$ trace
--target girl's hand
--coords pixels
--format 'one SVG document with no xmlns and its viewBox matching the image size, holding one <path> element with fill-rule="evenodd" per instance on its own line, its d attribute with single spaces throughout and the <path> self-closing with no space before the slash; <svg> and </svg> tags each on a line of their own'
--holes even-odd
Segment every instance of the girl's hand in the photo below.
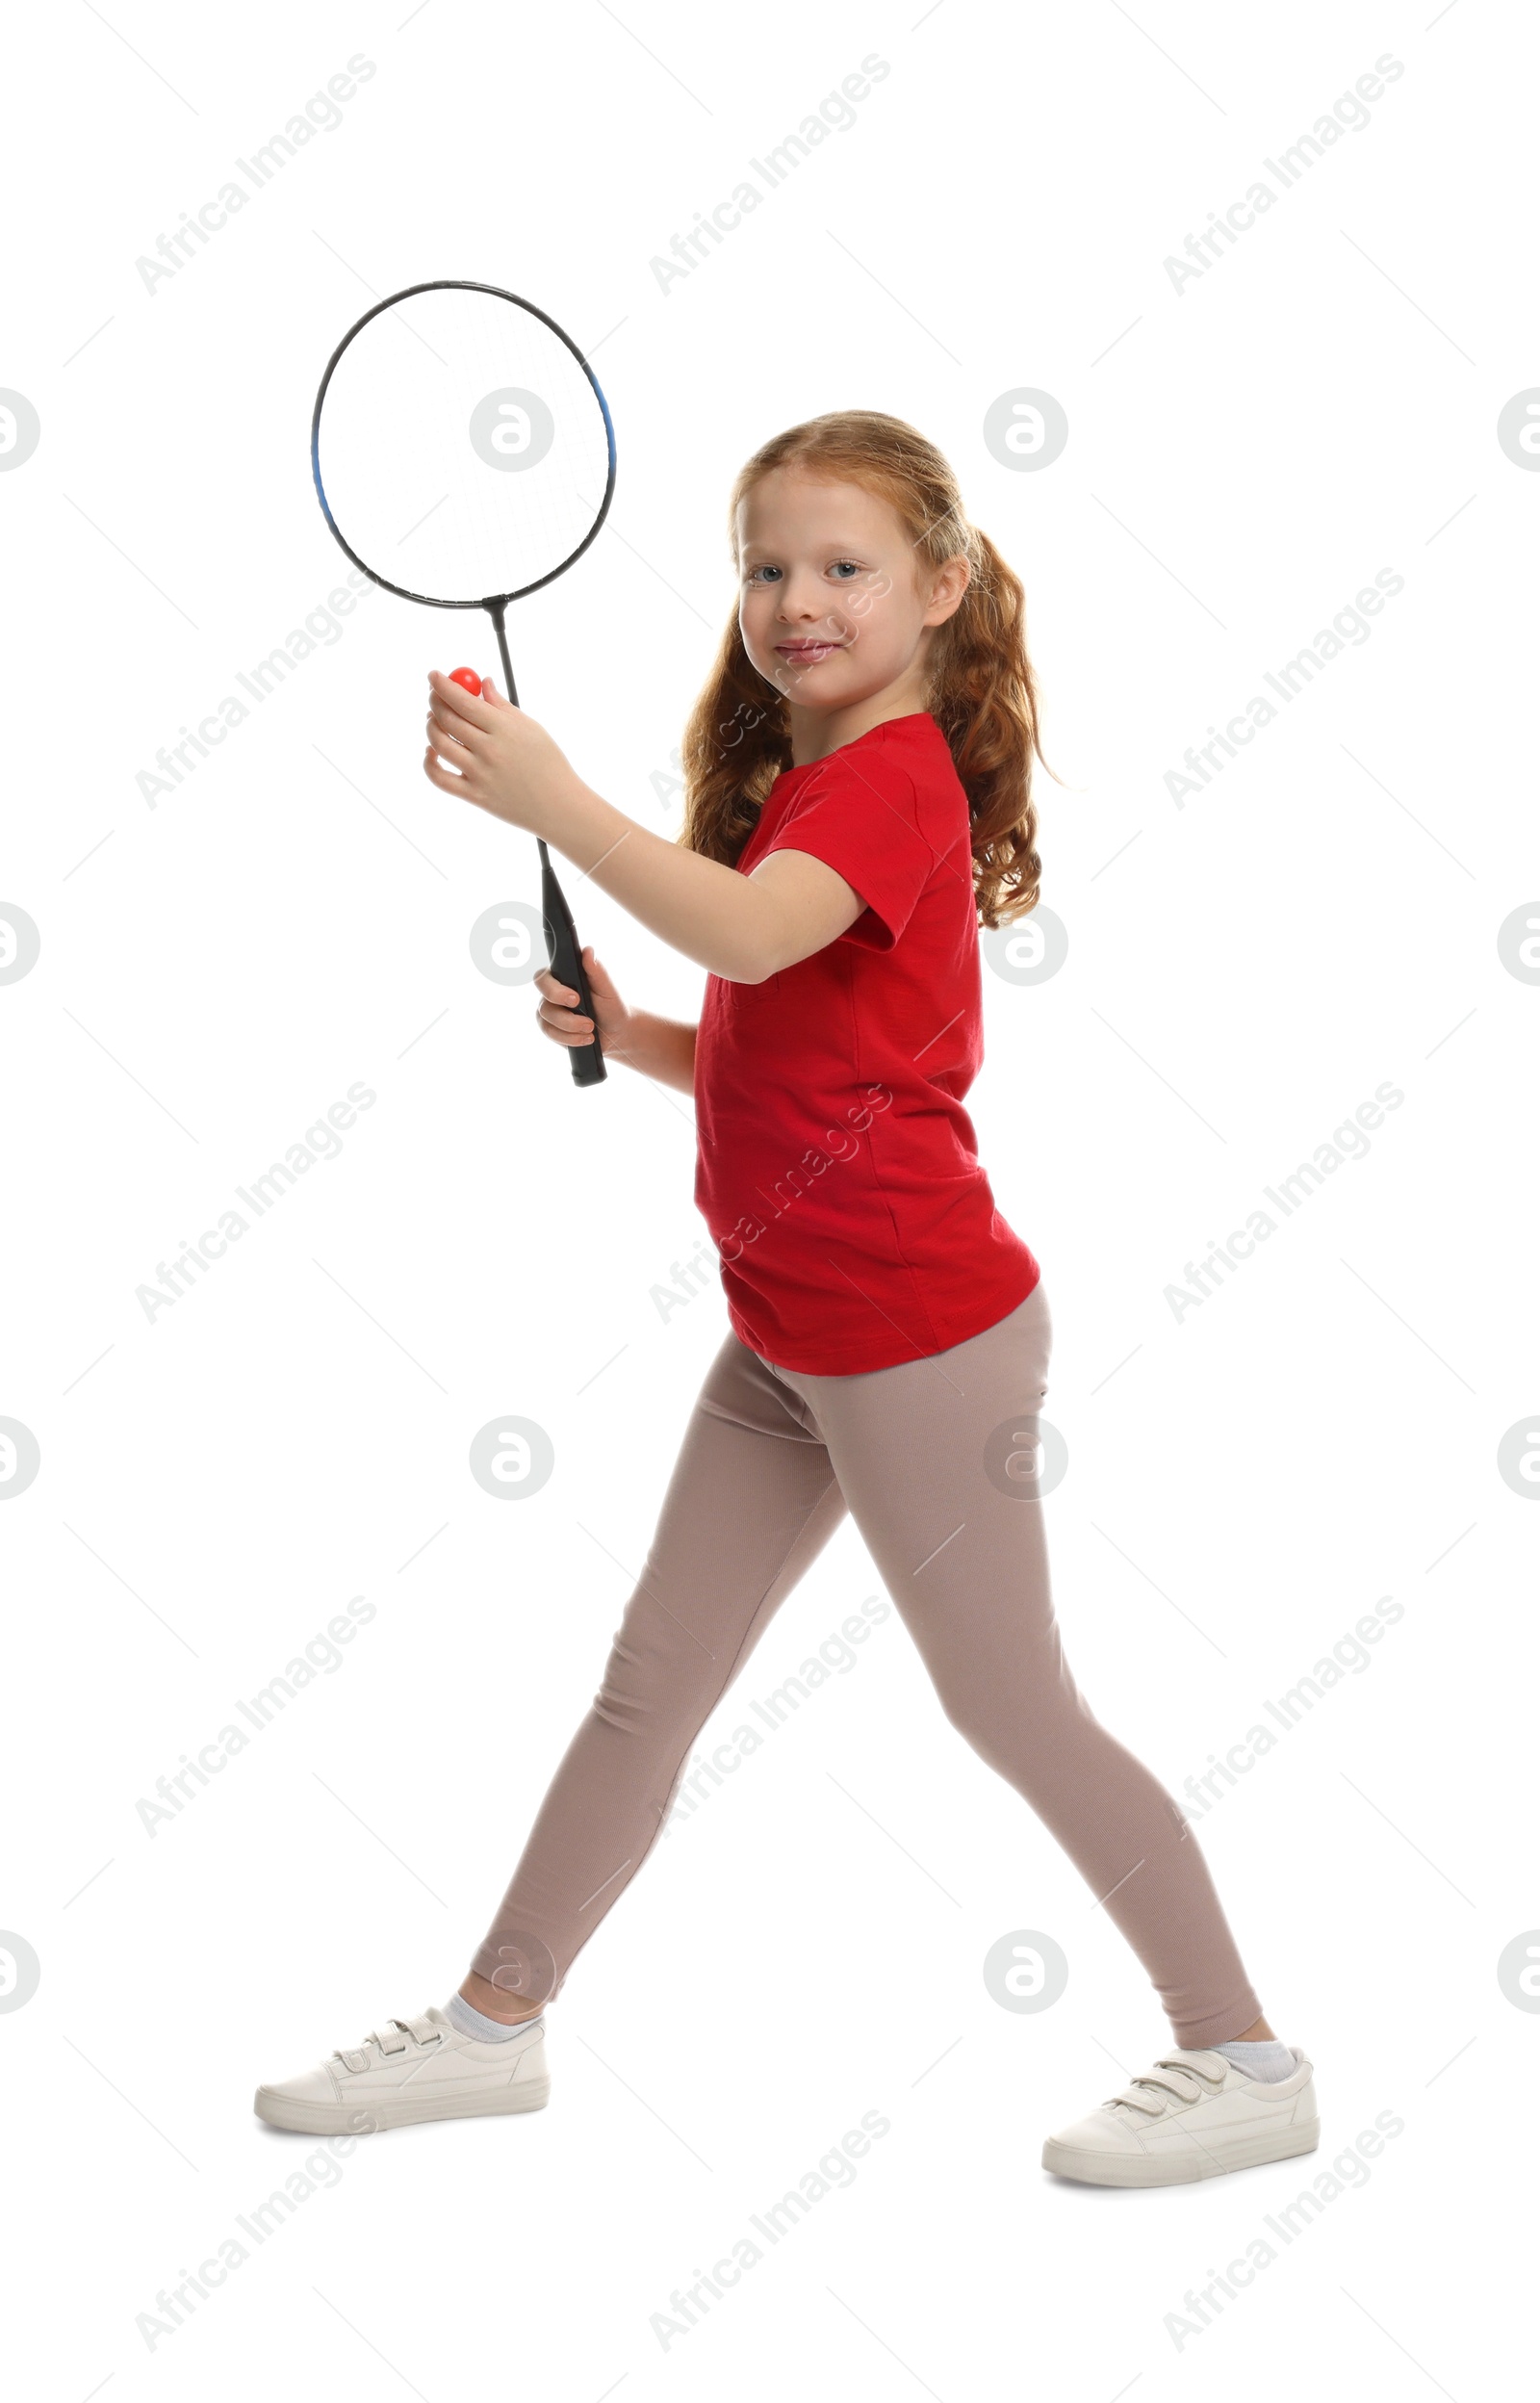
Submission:
<svg viewBox="0 0 1540 2403">
<path fill-rule="evenodd" d="M 550 1037 L 564 1047 L 582 1047 L 594 1039 L 594 1019 L 579 1010 L 577 991 L 561 982 L 549 967 L 538 971 L 534 981 L 545 998 L 537 1011 L 537 1021 Z M 598 962 L 592 945 L 584 945 L 581 952 L 603 1050 L 621 1055 L 627 1048 L 632 1015 L 624 1003 L 607 970 Z"/>
<path fill-rule="evenodd" d="M 564 804 L 579 783 L 570 763 L 544 728 L 501 696 L 491 680 L 485 681 L 479 698 L 436 670 L 429 673 L 431 703 L 426 724 L 429 743 L 423 762 L 425 774 L 443 791 L 458 794 L 509 823 L 549 839 L 560 822 Z"/>
</svg>

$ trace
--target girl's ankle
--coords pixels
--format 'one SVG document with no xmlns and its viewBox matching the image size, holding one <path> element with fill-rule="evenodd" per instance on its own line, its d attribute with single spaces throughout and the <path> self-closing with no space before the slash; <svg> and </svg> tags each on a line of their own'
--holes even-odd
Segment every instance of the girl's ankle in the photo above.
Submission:
<svg viewBox="0 0 1540 2403">
<path fill-rule="evenodd" d="M 544 2004 L 521 2005 L 518 1999 L 506 1994 L 476 1974 L 472 1974 L 458 1990 L 463 2000 L 483 2016 L 510 2026 L 521 2025 L 541 2015 Z"/>
</svg>

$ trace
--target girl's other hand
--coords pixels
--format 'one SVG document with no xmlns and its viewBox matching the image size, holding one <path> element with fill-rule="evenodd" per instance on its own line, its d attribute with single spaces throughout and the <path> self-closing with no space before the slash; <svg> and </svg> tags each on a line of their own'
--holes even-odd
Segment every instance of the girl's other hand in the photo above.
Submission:
<svg viewBox="0 0 1540 2403">
<path fill-rule="evenodd" d="M 544 997 L 537 1012 L 537 1021 L 545 1033 L 565 1048 L 581 1047 L 593 1040 L 595 1020 L 578 1009 L 576 990 L 560 981 L 549 967 L 537 971 L 534 981 Z M 605 1051 L 624 1051 L 631 1017 L 606 969 L 598 961 L 592 945 L 584 945 L 581 952 L 602 1044 Z"/>
</svg>

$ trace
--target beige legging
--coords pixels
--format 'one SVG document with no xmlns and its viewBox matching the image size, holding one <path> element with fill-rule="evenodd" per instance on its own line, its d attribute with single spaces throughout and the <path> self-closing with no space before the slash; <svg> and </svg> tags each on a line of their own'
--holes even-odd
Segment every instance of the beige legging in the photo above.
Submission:
<svg viewBox="0 0 1540 2403">
<path fill-rule="evenodd" d="M 657 1840 L 698 1733 L 746 1663 L 773 1615 L 849 1511 L 927 1667 L 948 1719 L 1039 1814 L 1146 1967 L 1181 2045 L 1200 2046 L 1237 2036 L 1261 2016 L 1194 1834 L 1158 1780 L 1091 1716 L 1065 1662 L 1053 1609 L 1043 1524 L 1038 1418 L 1046 1389 L 1052 1325 L 1040 1279 L 1029 1298 L 988 1331 L 940 1354 L 876 1372 L 835 1377 L 774 1368 L 731 1333 L 710 1367 L 689 1423 L 646 1563 L 615 1639 L 599 1694 L 559 1765 L 474 1970 L 509 1995 L 547 2001 Z"/>
</svg>

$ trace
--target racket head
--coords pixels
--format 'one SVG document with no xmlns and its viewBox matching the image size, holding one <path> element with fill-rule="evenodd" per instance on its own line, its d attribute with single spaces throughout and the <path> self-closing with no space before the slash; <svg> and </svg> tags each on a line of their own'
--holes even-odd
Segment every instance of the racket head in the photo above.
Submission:
<svg viewBox="0 0 1540 2403">
<path fill-rule="evenodd" d="M 591 366 L 564 329 L 537 304 L 500 287 L 469 279 L 433 279 L 389 295 L 361 316 L 338 344 L 323 372 L 311 419 L 311 466 L 318 501 L 338 546 L 375 585 L 424 606 L 500 609 L 554 580 L 583 555 L 605 522 L 615 487 L 616 445 L 608 403 Z M 453 520 L 428 547 L 432 565 L 413 581 L 397 581 L 373 562 L 394 539 L 384 530 L 383 495 L 393 462 L 400 486 L 424 465 L 443 469 L 449 460 L 459 469 L 457 498 L 470 581 L 489 588 L 449 593 L 445 536 L 456 540 Z M 525 316 L 481 321 L 500 328 L 487 358 L 440 355 L 421 329 L 395 313 L 414 299 L 440 339 L 457 330 L 434 296 L 475 296 Z M 499 416 L 521 418 L 538 451 L 527 473 L 467 480 L 470 451 L 492 469 L 510 463 L 498 456 Z M 402 463 L 402 427 L 392 424 L 384 392 L 408 387 L 418 413 L 435 419 L 431 460 Z M 447 372 L 443 394 L 409 351 L 398 363 L 376 339 L 387 323 L 411 333 Z M 491 519 L 467 527 L 473 487 Z M 420 528 L 409 525 L 393 542 L 403 551 Z M 417 500 L 444 477 L 419 478 Z M 520 363 L 536 360 L 528 386 L 520 377 Z M 467 425 L 464 401 L 475 391 L 475 400 Z M 552 390 L 553 407 L 537 387 L 541 381 Z M 371 403 L 369 378 L 382 379 Z M 444 505 L 434 502 L 423 526 Z"/>
</svg>

